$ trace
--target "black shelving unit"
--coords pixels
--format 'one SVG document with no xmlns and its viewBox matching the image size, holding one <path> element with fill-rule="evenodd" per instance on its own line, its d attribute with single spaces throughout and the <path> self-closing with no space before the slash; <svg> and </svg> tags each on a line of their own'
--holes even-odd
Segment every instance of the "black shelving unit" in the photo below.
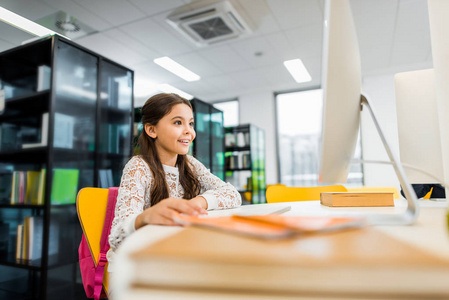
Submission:
<svg viewBox="0 0 449 300">
<path fill-rule="evenodd" d="M 57 36 L 52 36 L 0 53 L 0 90 L 5 98 L 5 108 L 0 117 L 0 299 L 80 299 L 82 287 L 78 267 L 78 248 L 82 233 L 77 216 L 75 202 L 76 192 L 83 187 L 104 186 L 118 186 L 123 167 L 131 155 L 133 112 L 133 72 L 126 68 L 68 40 Z M 27 176 L 29 171 L 39 171 L 45 170 L 45 183 L 42 203 L 12 203 L 13 172 L 22 172 Z M 28 216 L 41 220 L 41 234 L 36 234 L 33 245 L 42 250 L 35 259 L 21 259 L 16 256 L 17 228 Z M 57 193 L 65 192 L 68 179 L 61 172 L 73 170 L 69 201 L 61 202 Z M 100 176 L 103 171 L 109 172 L 111 180 L 104 182 Z M 30 189 L 24 185 L 21 191 L 25 193 Z"/>
<path fill-rule="evenodd" d="M 251 124 L 246 124 L 237 126 L 225 128 L 225 168 L 226 180 L 234 185 L 242 195 L 242 199 L 244 204 L 266 203 L 265 162 L 265 142 L 264 131 L 256 126 Z"/>
</svg>

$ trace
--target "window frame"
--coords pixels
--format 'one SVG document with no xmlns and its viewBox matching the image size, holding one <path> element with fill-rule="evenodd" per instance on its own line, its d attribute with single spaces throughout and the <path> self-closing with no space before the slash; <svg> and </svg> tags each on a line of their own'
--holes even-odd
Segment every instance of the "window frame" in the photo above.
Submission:
<svg viewBox="0 0 449 300">
<path fill-rule="evenodd" d="M 281 169 L 280 146 L 280 134 L 279 129 L 278 106 L 278 96 L 284 94 L 312 91 L 315 90 L 322 89 L 322 85 L 315 85 L 307 87 L 298 89 L 296 89 L 283 91 L 273 92 L 275 105 L 274 106 L 275 120 L 275 124 L 276 140 L 277 170 L 277 174 L 278 182 L 281 183 Z M 363 160 L 363 144 L 361 123 L 358 125 L 360 126 L 359 135 L 360 139 L 359 140 L 361 152 L 360 155 L 360 159 Z M 364 166 L 361 162 L 361 168 L 362 178 L 361 182 L 364 187 L 365 181 Z M 321 185 L 317 181 L 317 186 Z M 323 110 L 324 108 L 324 102 L 323 104 Z"/>
</svg>

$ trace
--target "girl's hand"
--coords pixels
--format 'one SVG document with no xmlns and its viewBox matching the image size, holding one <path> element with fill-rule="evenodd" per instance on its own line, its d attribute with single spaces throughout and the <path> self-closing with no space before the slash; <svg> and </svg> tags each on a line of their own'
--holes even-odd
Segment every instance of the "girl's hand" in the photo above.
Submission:
<svg viewBox="0 0 449 300">
<path fill-rule="evenodd" d="M 208 206 L 207 202 L 205 198 L 201 196 L 197 196 L 197 197 L 190 199 L 189 202 L 190 202 L 194 205 L 201 208 L 204 214 L 207 214 L 206 208 L 207 210 Z"/>
<path fill-rule="evenodd" d="M 172 198 L 168 198 L 161 201 L 155 205 L 150 207 L 137 216 L 135 223 L 135 228 L 138 229 L 144 226 L 149 224 L 156 225 L 179 225 L 173 220 L 181 213 L 191 215 L 195 215 L 204 214 L 205 210 L 198 204 L 198 200 L 192 202 L 193 199 L 188 201 L 184 199 Z M 205 199 L 201 197 L 197 197 L 197 198 Z"/>
</svg>

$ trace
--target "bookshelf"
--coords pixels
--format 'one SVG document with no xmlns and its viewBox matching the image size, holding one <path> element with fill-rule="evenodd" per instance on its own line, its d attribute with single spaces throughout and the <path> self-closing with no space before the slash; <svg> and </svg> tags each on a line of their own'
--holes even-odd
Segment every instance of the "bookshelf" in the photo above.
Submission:
<svg viewBox="0 0 449 300">
<path fill-rule="evenodd" d="M 191 102 L 193 108 L 196 137 L 189 151 L 189 155 L 192 155 L 205 165 L 206 168 L 210 169 L 212 173 L 224 181 L 224 137 L 223 116 L 223 112 L 217 109 L 210 104 L 195 98 L 191 100 Z M 143 125 L 141 123 L 141 109 L 137 107 L 134 111 L 134 146 L 137 146 L 137 138 L 143 129 Z"/>
<path fill-rule="evenodd" d="M 77 191 L 83 187 L 102 186 L 118 186 L 123 168 L 131 154 L 132 144 L 133 72 L 85 48 L 58 36 L 52 36 L 0 53 L 0 97 L 4 96 L 5 108 L 0 117 L 0 275 L 0 299 L 79 299 L 81 284 L 78 262 L 78 248 L 82 233 L 77 216 L 75 202 Z M 22 224 L 28 229 L 18 230 Z M 107 177 L 102 176 L 102 171 L 106 171 Z M 18 234 L 25 236 L 21 239 L 17 239 Z"/>
<path fill-rule="evenodd" d="M 225 169 L 226 181 L 234 185 L 242 195 L 242 200 L 248 204 L 266 203 L 266 199 L 265 192 L 266 192 L 265 173 L 265 140 L 264 131 L 256 126 L 251 124 L 245 124 L 237 126 L 225 128 Z"/>
</svg>

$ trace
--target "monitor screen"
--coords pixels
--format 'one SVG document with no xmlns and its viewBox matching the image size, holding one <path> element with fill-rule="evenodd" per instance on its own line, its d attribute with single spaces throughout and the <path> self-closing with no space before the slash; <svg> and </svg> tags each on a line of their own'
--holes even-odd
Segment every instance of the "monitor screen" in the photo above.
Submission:
<svg viewBox="0 0 449 300">
<path fill-rule="evenodd" d="M 405 167 L 405 172 L 410 182 L 415 184 L 432 183 L 440 183 L 443 176 L 443 163 L 438 112 L 435 81 L 435 73 L 433 69 L 427 69 L 415 71 L 399 73 L 395 75 L 395 83 L 396 107 L 398 126 L 398 133 L 400 156 L 400 161 Z M 406 167 L 411 166 L 417 169 L 407 168 Z"/>
<path fill-rule="evenodd" d="M 349 1 L 344 0 L 326 1 L 325 7 L 322 76 L 322 83 L 324 102 L 321 147 L 320 169 L 319 181 L 325 183 L 345 183 L 349 172 L 350 163 L 355 151 L 357 140 L 360 120 L 361 100 L 361 66 L 359 50 L 355 28 Z"/>
<path fill-rule="evenodd" d="M 356 32 L 349 0 L 327 0 L 325 6 L 322 83 L 324 101 L 323 106 L 323 118 L 321 142 L 321 152 L 319 181 L 325 183 L 345 183 L 347 178 L 355 150 L 360 124 L 361 108 L 366 108 L 370 114 L 390 160 L 382 163 L 392 164 L 394 168 L 407 200 L 407 209 L 401 214 L 374 214 L 367 219 L 370 224 L 410 224 L 414 222 L 418 215 L 419 208 L 415 194 L 405 175 L 403 168 L 388 144 L 382 131 L 371 103 L 368 99 L 361 94 L 361 62 Z"/>
</svg>

